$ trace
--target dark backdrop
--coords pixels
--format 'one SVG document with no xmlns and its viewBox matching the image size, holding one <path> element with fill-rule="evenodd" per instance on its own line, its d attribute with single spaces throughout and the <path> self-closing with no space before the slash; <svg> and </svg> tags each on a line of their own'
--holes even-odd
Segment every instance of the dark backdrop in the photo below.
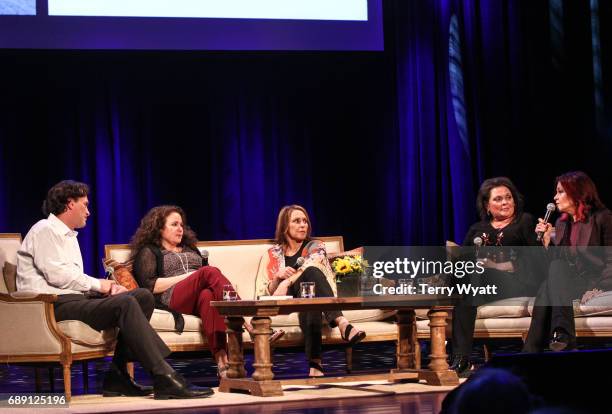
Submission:
<svg viewBox="0 0 612 414">
<path fill-rule="evenodd" d="M 552 196 L 554 176 L 568 170 L 583 169 L 595 179 L 606 203 L 612 203 L 609 187 L 611 150 L 611 4 L 599 3 L 601 69 L 602 83 L 594 80 L 589 2 L 557 1 L 564 11 L 559 26 L 547 0 L 513 1 L 441 0 L 431 1 L 385 0 L 385 52 L 252 52 L 248 53 L 0 50 L 0 232 L 25 232 L 41 217 L 40 206 L 49 186 L 66 177 L 91 184 L 91 220 L 80 236 L 87 272 L 96 273 L 104 244 L 128 242 L 143 214 L 154 205 L 173 202 L 186 208 L 190 224 L 202 240 L 272 237 L 278 208 L 289 203 L 303 204 L 311 214 L 316 235 L 344 235 L 347 247 L 370 244 L 440 244 L 446 239 L 462 240 L 465 230 L 476 218 L 474 199 L 479 183 L 488 176 L 506 175 L 512 178 L 527 198 L 527 210 L 539 215 Z M 459 124 L 449 75 L 449 25 L 452 14 L 458 18 L 463 117 Z M 595 106 L 595 92 L 603 96 L 603 105 Z M 466 139 L 462 140 L 457 124 L 465 125 Z"/>
</svg>

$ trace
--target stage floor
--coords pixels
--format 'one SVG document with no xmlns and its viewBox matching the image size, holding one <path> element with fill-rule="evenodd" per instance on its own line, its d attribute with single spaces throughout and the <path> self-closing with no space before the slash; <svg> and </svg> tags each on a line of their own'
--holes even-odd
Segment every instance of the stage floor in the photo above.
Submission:
<svg viewBox="0 0 612 414">
<path fill-rule="evenodd" d="M 278 402 L 285 406 L 290 403 L 302 404 L 302 408 L 295 407 L 297 413 L 318 405 L 316 412 L 346 412 L 342 407 L 353 402 L 357 404 L 352 412 L 373 412 L 361 410 L 387 400 L 398 408 L 402 404 L 425 404 L 423 412 L 438 412 L 441 401 L 451 387 L 435 387 L 414 383 L 390 385 L 370 385 L 366 387 L 347 387 L 337 384 L 323 385 L 316 388 L 291 386 L 284 397 L 253 397 L 243 394 L 216 393 L 214 397 L 197 402 L 178 401 L 160 402 L 147 398 L 104 398 L 100 397 L 103 375 L 110 362 L 109 358 L 89 362 L 88 374 L 89 392 L 85 394 L 81 364 L 74 364 L 72 371 L 73 402 L 69 412 L 102 412 L 111 407 L 114 412 L 141 410 L 140 405 L 150 410 L 167 412 L 180 407 L 182 411 L 189 407 L 208 408 L 238 404 L 236 408 L 258 412 L 278 412 L 274 408 Z M 395 342 L 381 343 L 363 343 L 355 347 L 353 357 L 354 373 L 387 371 L 395 366 Z M 215 366 L 209 353 L 187 354 L 183 353 L 169 359 L 170 363 L 187 378 L 195 384 L 216 387 L 218 383 Z M 34 368 L 29 366 L 13 366 L 1 365 L 0 370 L 0 390 L 5 393 L 31 393 L 35 391 Z M 287 379 L 306 376 L 308 370 L 305 357 L 300 348 L 274 350 L 274 361 L 277 378 Z M 326 347 L 323 356 L 325 372 L 330 376 L 345 375 L 344 347 Z M 50 383 L 47 369 L 40 369 L 42 392 L 61 392 L 63 385 L 60 371 L 57 367 L 54 371 L 54 388 Z M 493 353 L 515 353 L 520 351 L 521 341 L 487 341 Z M 478 365 L 484 363 L 481 342 L 477 340 L 472 360 Z M 150 377 L 136 364 L 136 379 L 143 384 L 151 384 Z M 600 342 L 580 344 L 581 349 L 612 347 L 612 345 Z M 405 395 L 430 395 L 422 398 L 400 402 L 395 399 Z M 428 343 L 423 341 L 423 365 L 427 365 Z M 251 351 L 246 353 L 246 367 L 250 371 L 253 358 Z M 338 411 L 333 408 L 335 399 L 341 403 Z M 24 414 L 28 411 L 22 408 L 17 412 Z M 307 401 L 306 406 L 298 401 Z M 374 397 L 378 402 L 370 401 Z"/>
</svg>

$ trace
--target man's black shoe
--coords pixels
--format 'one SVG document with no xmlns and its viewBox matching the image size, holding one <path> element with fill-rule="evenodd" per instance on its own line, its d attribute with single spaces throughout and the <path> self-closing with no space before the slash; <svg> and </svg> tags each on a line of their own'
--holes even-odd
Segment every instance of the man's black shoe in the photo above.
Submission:
<svg viewBox="0 0 612 414">
<path fill-rule="evenodd" d="M 154 376 L 154 398 L 159 400 L 176 399 L 184 399 L 208 397 L 213 394 L 213 389 L 206 387 L 200 387 L 189 384 L 179 373 L 174 372 L 171 374 Z"/>
<path fill-rule="evenodd" d="M 576 348 L 576 340 L 569 335 L 566 331 L 560 329 L 554 331 L 553 336 L 549 344 L 550 349 L 557 352 L 560 351 L 567 351 L 572 350 Z"/>
<path fill-rule="evenodd" d="M 453 355 L 451 363 L 449 369 L 455 371 L 459 375 L 469 371 L 470 365 L 469 357 L 467 356 Z"/>
<path fill-rule="evenodd" d="M 153 387 L 149 386 L 143 386 L 137 383 L 125 372 L 120 370 L 113 364 L 111 364 L 110 370 L 106 373 L 103 384 L 103 397 L 130 396 L 146 396 L 153 393 Z"/>
</svg>

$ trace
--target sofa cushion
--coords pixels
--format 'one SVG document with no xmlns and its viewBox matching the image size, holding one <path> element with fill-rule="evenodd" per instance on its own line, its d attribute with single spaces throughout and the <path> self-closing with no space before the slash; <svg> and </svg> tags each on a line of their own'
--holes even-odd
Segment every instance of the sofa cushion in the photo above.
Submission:
<svg viewBox="0 0 612 414">
<path fill-rule="evenodd" d="M 57 323 L 59 328 L 63 334 L 70 338 L 74 342 L 82 345 L 95 346 L 109 344 L 115 340 L 117 335 L 117 329 L 109 329 L 101 331 L 98 331 L 81 321 L 75 320 L 65 320 Z"/>
<path fill-rule="evenodd" d="M 392 310 L 367 309 L 360 310 L 353 310 L 343 311 L 344 316 L 352 323 L 359 323 L 381 321 L 389 319 L 393 317 L 396 311 Z M 299 326 L 298 313 L 297 312 L 287 315 L 278 315 L 271 318 L 273 327 Z"/>
<path fill-rule="evenodd" d="M 157 331 L 162 332 L 175 332 L 175 323 L 174 318 L 170 312 L 159 309 L 154 309 L 154 311 L 150 321 L 151 326 Z M 183 314 L 184 322 L 185 320 L 184 332 L 199 332 L 201 329 L 201 319 L 195 316 Z"/>
<path fill-rule="evenodd" d="M 606 291 L 590 300 L 585 304 L 580 304 L 580 299 L 573 300 L 574 317 L 601 316 L 608 316 L 612 315 L 612 291 Z"/>
<path fill-rule="evenodd" d="M 492 302 L 478 307 L 477 319 L 498 318 L 509 318 L 530 316 L 528 309 L 529 302 L 532 297 L 515 297 L 513 298 L 507 298 Z"/>
<path fill-rule="evenodd" d="M 3 275 L 6 287 L 9 294 L 16 292 L 16 274 L 17 266 L 9 262 L 5 262 L 3 269 Z"/>
</svg>

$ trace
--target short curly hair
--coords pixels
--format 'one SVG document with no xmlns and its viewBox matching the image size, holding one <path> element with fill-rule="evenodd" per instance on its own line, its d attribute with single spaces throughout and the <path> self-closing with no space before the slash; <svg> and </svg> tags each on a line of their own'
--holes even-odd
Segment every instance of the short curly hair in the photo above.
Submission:
<svg viewBox="0 0 612 414">
<path fill-rule="evenodd" d="M 175 212 L 181 216 L 184 226 L 183 237 L 181 241 L 181 246 L 186 246 L 194 250 L 197 250 L 196 244 L 198 240 L 196 234 L 187 224 L 186 215 L 184 211 L 181 207 L 173 205 L 164 205 L 154 207 L 143 217 L 138 228 L 130 241 L 130 248 L 132 257 L 135 257 L 142 248 L 146 245 L 154 245 L 161 248 L 161 232 L 169 215 Z"/>
<path fill-rule="evenodd" d="M 516 219 L 520 218 L 523 212 L 524 204 L 524 200 L 522 195 L 510 179 L 506 177 L 496 177 L 487 179 L 481 184 L 476 201 L 476 206 L 481 220 L 489 220 L 487 209 L 487 207 L 492 189 L 498 187 L 503 186 L 509 189 L 514 200 L 515 206 L 515 211 L 514 218 Z"/>
<path fill-rule="evenodd" d="M 59 215 L 67 210 L 67 205 L 70 199 L 76 200 L 76 199 L 87 196 L 90 190 L 88 185 L 84 183 L 71 180 L 65 180 L 56 184 L 48 191 L 47 196 L 42 205 L 42 211 L 45 217 L 49 216 L 50 214 Z"/>
</svg>

